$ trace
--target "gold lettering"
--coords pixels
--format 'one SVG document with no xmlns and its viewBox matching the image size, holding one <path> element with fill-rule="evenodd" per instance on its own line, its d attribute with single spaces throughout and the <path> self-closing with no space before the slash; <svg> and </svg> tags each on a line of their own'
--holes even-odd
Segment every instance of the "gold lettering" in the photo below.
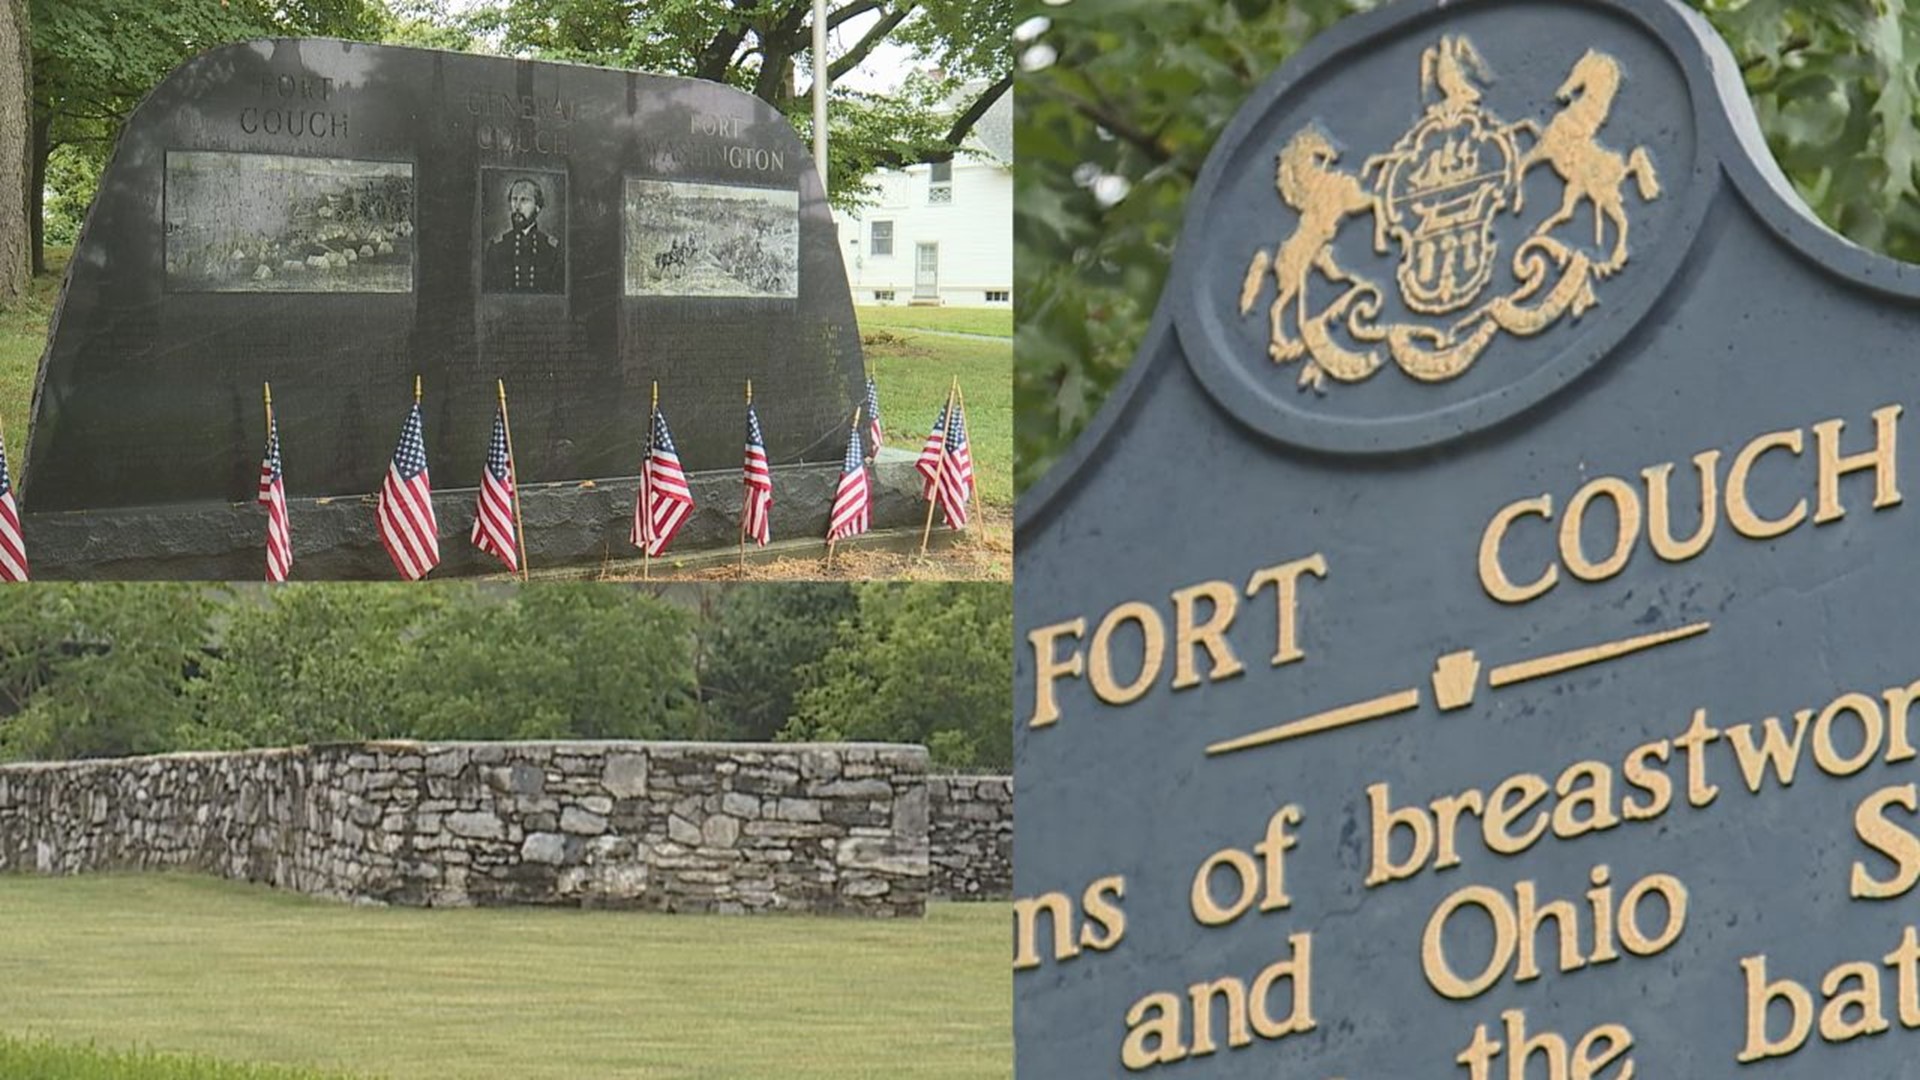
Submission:
<svg viewBox="0 0 1920 1080">
<path fill-rule="evenodd" d="M 1013 903 L 1016 933 L 1014 971 L 1025 970 L 1040 966 L 1037 942 L 1039 916 L 1045 914 L 1051 918 L 1053 937 L 1053 958 L 1057 961 L 1069 959 L 1079 954 L 1074 940 L 1072 900 L 1063 892 L 1049 892 L 1036 897 L 1016 898 Z"/>
<path fill-rule="evenodd" d="M 1875 496 L 1872 506 L 1876 510 L 1898 505 L 1902 500 L 1897 485 L 1897 461 L 1896 452 L 1897 422 L 1904 408 L 1899 404 L 1884 406 L 1872 414 L 1876 428 L 1874 448 L 1869 451 L 1842 457 L 1839 446 L 1844 424 L 1842 420 L 1832 419 L 1814 425 L 1819 472 L 1818 485 L 1818 507 L 1813 520 L 1818 525 L 1837 520 L 1845 515 L 1839 497 L 1839 478 L 1847 473 L 1870 468 L 1875 476 Z"/>
<path fill-rule="evenodd" d="M 1646 763 L 1649 758 L 1656 758 L 1663 763 L 1670 759 L 1671 744 L 1667 739 L 1641 745 L 1630 752 L 1624 764 L 1624 776 L 1627 782 L 1647 794 L 1649 798 L 1643 802 L 1630 798 L 1622 801 L 1626 820 L 1649 820 L 1660 816 L 1670 807 L 1672 799 L 1672 783 L 1663 770 L 1651 769 Z"/>
<path fill-rule="evenodd" d="M 1793 980 L 1767 981 L 1765 955 L 1742 958 L 1741 966 L 1745 975 L 1746 995 L 1746 1043 L 1735 1060 L 1744 1064 L 1789 1054 L 1800 1048 L 1811 1033 L 1814 1016 L 1811 994 Z M 1771 1004 L 1776 1001 L 1785 1001 L 1790 1015 L 1787 1034 L 1778 1039 L 1769 1038 L 1767 1020 Z"/>
<path fill-rule="evenodd" d="M 1641 957 L 1648 957 L 1663 951 L 1676 941 L 1684 929 L 1688 911 L 1688 894 L 1684 885 L 1675 877 L 1661 872 L 1643 878 L 1627 891 L 1620 901 L 1620 916 L 1617 929 L 1620 943 L 1628 952 Z M 1640 928 L 1638 907 L 1649 893 L 1658 893 L 1664 901 L 1667 913 L 1667 921 L 1658 934 L 1649 937 Z"/>
<path fill-rule="evenodd" d="M 1877 702 L 1870 696 L 1856 692 L 1844 694 L 1834 700 L 1821 712 L 1814 726 L 1813 752 L 1816 763 L 1823 771 L 1836 776 L 1850 776 L 1867 767 L 1878 753 L 1883 738 L 1884 722 Z M 1832 729 L 1835 720 L 1847 712 L 1857 716 L 1862 730 L 1862 745 L 1860 751 L 1851 758 L 1844 756 L 1834 741 Z"/>
<path fill-rule="evenodd" d="M 1160 613 L 1138 600 L 1130 600 L 1109 611 L 1094 631 L 1087 661 L 1087 684 L 1092 687 L 1092 696 L 1111 705 L 1130 705 L 1146 694 L 1160 674 L 1160 666 L 1167 650 L 1167 629 L 1160 619 Z M 1114 679 L 1114 658 L 1111 653 L 1114 630 L 1127 621 L 1140 624 L 1140 674 L 1123 687 Z"/>
<path fill-rule="evenodd" d="M 1503 895 L 1488 886 L 1470 885 L 1452 893 L 1437 907 L 1427 923 L 1422 940 L 1422 967 L 1429 984 L 1444 997 L 1460 1001 L 1475 997 L 1495 984 L 1513 956 L 1517 932 L 1514 916 Z M 1448 960 L 1444 945 L 1444 931 L 1447 920 L 1458 910 L 1469 904 L 1479 907 L 1492 920 L 1494 941 L 1485 967 L 1471 979 L 1460 977 Z"/>
<path fill-rule="evenodd" d="M 1670 463 L 1646 468 L 1641 472 L 1647 489 L 1648 540 L 1656 555 L 1665 561 L 1680 562 L 1693 558 L 1706 549 L 1714 533 L 1718 518 L 1717 466 L 1722 452 L 1711 449 L 1692 458 L 1700 479 L 1700 504 L 1699 525 L 1694 534 L 1683 542 L 1672 535 L 1672 510 L 1670 502 L 1669 479 L 1675 467 Z"/>
<path fill-rule="evenodd" d="M 1086 627 L 1085 617 L 1041 627 L 1029 632 L 1028 638 L 1034 654 L 1035 674 L 1035 704 L 1029 727 L 1039 728 L 1054 724 L 1061 716 L 1053 682 L 1061 676 L 1081 678 L 1084 668 L 1084 655 L 1076 648 L 1064 662 L 1056 657 L 1055 643 L 1062 635 L 1078 639 L 1084 635 Z"/>
<path fill-rule="evenodd" d="M 1499 557 L 1501 541 L 1514 520 L 1522 515 L 1534 514 L 1550 521 L 1553 515 L 1551 495 L 1542 495 L 1536 498 L 1520 500 L 1509 504 L 1496 513 L 1483 533 L 1479 549 L 1478 567 L 1483 588 L 1496 601 L 1511 604 L 1523 603 L 1544 594 L 1558 582 L 1558 565 L 1550 563 L 1544 572 L 1530 584 L 1516 585 L 1508 575 Z"/>
<path fill-rule="evenodd" d="M 1540 978 L 1541 971 L 1536 962 L 1535 941 L 1542 923 L 1550 917 L 1556 923 L 1559 949 L 1559 970 L 1563 972 L 1576 970 L 1585 966 L 1586 961 L 1579 947 L 1577 917 L 1572 904 L 1565 900 L 1551 901 L 1543 906 L 1537 904 L 1536 887 L 1533 882 L 1524 881 L 1516 884 L 1515 889 L 1518 946 L 1514 982 L 1524 982 Z"/>
<path fill-rule="evenodd" d="M 1125 880 L 1123 876 L 1115 875 L 1098 879 L 1089 885 L 1082 897 L 1083 909 L 1088 921 L 1081 926 L 1080 945 L 1095 951 L 1109 951 L 1119 944 L 1125 934 L 1126 922 L 1124 912 L 1118 905 L 1118 901 L 1124 898 Z M 1098 923 L 1101 931 L 1095 932 L 1093 923 Z"/>
<path fill-rule="evenodd" d="M 1175 1063 L 1186 1057 L 1186 1048 L 1180 1034 L 1182 1012 L 1180 999 L 1171 993 L 1156 992 L 1139 999 L 1129 1010 L 1125 1020 L 1129 1030 L 1122 1049 L 1122 1063 L 1129 1070 L 1141 1070 L 1155 1065 Z M 1156 1012 L 1149 1018 L 1149 1009 Z"/>
<path fill-rule="evenodd" d="M 1824 1040 L 1836 1042 L 1886 1031 L 1891 1026 L 1883 1014 L 1878 970 L 1866 961 L 1839 965 L 1828 973 L 1822 984 L 1822 992 L 1828 999 L 1820 1014 L 1819 1033 Z M 1845 1017 L 1849 1006 L 1860 1009 L 1859 1017 L 1850 1021 Z M 1842 984 L 1849 979 L 1857 981 L 1857 989 L 1842 992 Z"/>
<path fill-rule="evenodd" d="M 1559 548 L 1562 562 L 1575 577 L 1587 582 L 1597 582 L 1618 574 L 1629 561 L 1641 523 L 1642 511 L 1636 494 L 1624 481 L 1614 477 L 1599 477 L 1581 487 L 1569 502 L 1559 530 Z M 1588 559 L 1582 544 L 1582 531 L 1586 509 L 1593 500 L 1602 496 L 1608 497 L 1615 505 L 1615 533 L 1613 546 L 1608 555 L 1597 562 Z"/>
<path fill-rule="evenodd" d="M 1504 781 L 1491 793 L 1483 822 L 1483 836 L 1487 847 L 1496 853 L 1510 855 L 1520 853 L 1537 841 L 1549 826 L 1549 814 L 1543 810 L 1533 817 L 1532 823 L 1516 836 L 1508 828 L 1551 791 L 1544 778 L 1531 774 L 1519 774 Z"/>
<path fill-rule="evenodd" d="M 1766 539 L 1781 535 L 1799 525 L 1807 515 L 1807 501 L 1801 498 L 1784 517 L 1770 520 L 1762 518 L 1752 507 L 1746 489 L 1748 477 L 1758 458 L 1770 449 L 1784 449 L 1797 457 L 1803 450 L 1803 431 L 1795 429 L 1764 434 L 1749 442 L 1735 457 L 1727 482 L 1726 501 L 1729 521 L 1741 535 L 1754 539 Z"/>
<path fill-rule="evenodd" d="M 1175 676 L 1171 685 L 1176 690 L 1198 685 L 1202 680 L 1194 662 L 1193 650 L 1197 646 L 1205 648 L 1212 663 L 1207 680 L 1216 681 L 1241 674 L 1245 669 L 1226 640 L 1225 631 L 1235 618 L 1238 602 L 1238 593 L 1227 581 L 1215 580 L 1174 591 L 1171 595 L 1175 610 Z M 1208 600 L 1211 613 L 1204 624 L 1195 624 L 1195 606 L 1198 599 Z"/>
<path fill-rule="evenodd" d="M 1392 808 L 1389 784 L 1377 782 L 1366 789 L 1370 808 L 1372 861 L 1369 873 L 1364 882 L 1368 888 L 1413 876 L 1424 866 L 1432 850 L 1433 828 L 1425 812 L 1418 807 Z M 1412 833 L 1413 845 L 1405 861 L 1395 864 L 1391 850 L 1393 831 L 1403 827 Z"/>
<path fill-rule="evenodd" d="M 1309 573 L 1324 580 L 1328 572 L 1327 563 L 1323 555 L 1317 553 L 1304 558 L 1257 570 L 1250 578 L 1245 590 L 1247 597 L 1252 598 L 1267 584 L 1275 586 L 1277 610 L 1277 646 L 1271 666 L 1279 666 L 1302 659 L 1304 654 L 1297 641 L 1298 615 L 1298 582 L 1302 576 Z"/>
<path fill-rule="evenodd" d="M 1897 874 L 1885 881 L 1875 879 L 1859 861 L 1853 863 L 1850 875 L 1850 896 L 1855 899 L 1888 899 L 1906 894 L 1920 883 L 1920 839 L 1908 830 L 1894 824 L 1883 815 L 1891 805 L 1901 806 L 1911 813 L 1920 812 L 1920 792 L 1913 783 L 1885 787 L 1873 793 L 1861 802 L 1854 815 L 1855 832 L 1862 842 L 1897 865 Z"/>
<path fill-rule="evenodd" d="M 1190 906 L 1195 919 L 1207 926 L 1223 925 L 1236 919 L 1252 905 L 1260 871 L 1252 856 L 1236 848 L 1229 847 L 1215 852 L 1207 858 L 1196 872 L 1190 888 Z M 1214 897 L 1211 882 L 1214 870 L 1223 866 L 1230 867 L 1239 879 L 1231 904 L 1220 904 Z"/>
</svg>

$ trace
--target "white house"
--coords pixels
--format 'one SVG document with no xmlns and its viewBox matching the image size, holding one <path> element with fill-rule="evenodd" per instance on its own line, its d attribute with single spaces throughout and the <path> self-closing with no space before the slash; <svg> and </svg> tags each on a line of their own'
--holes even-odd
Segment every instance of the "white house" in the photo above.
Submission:
<svg viewBox="0 0 1920 1080">
<path fill-rule="evenodd" d="M 966 146 L 977 153 L 959 153 L 949 162 L 883 170 L 867 178 L 878 188 L 870 203 L 852 212 L 834 212 L 854 304 L 915 304 L 998 307 L 1011 305 L 1013 272 L 1013 175 L 1012 96 L 1005 93 L 980 120 Z"/>
</svg>

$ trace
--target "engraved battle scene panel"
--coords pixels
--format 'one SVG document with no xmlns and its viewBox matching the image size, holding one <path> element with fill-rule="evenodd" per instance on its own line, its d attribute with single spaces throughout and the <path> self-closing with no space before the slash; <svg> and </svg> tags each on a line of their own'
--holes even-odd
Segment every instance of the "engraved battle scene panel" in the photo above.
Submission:
<svg viewBox="0 0 1920 1080">
<path fill-rule="evenodd" d="M 757 297 L 797 299 L 799 282 L 799 196 L 796 190 L 628 179 L 624 198 L 625 292 L 628 296 Z"/>
<path fill-rule="evenodd" d="M 416 181 L 411 163 L 227 152 L 169 151 L 166 156 L 164 212 L 166 288 L 171 292 L 338 292 L 407 293 L 414 287 Z"/>
</svg>

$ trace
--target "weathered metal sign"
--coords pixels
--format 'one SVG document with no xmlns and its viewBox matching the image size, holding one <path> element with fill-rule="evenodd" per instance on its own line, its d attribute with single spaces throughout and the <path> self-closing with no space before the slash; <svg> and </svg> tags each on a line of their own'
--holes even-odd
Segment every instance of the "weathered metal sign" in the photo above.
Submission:
<svg viewBox="0 0 1920 1080">
<path fill-rule="evenodd" d="M 1015 1008 L 1021 1076 L 1573 1078 L 1910 1075 L 1920 1044 L 1920 651 L 1913 646 L 1920 585 L 1920 433 L 1906 404 L 1920 385 L 1920 271 L 1850 246 L 1807 213 L 1767 156 L 1731 55 L 1702 19 L 1666 0 L 1455 2 L 1402 3 L 1347 22 L 1311 45 L 1250 99 L 1214 151 L 1194 194 L 1170 284 L 1133 371 L 1073 456 L 1025 498 L 1017 528 Z"/>
</svg>

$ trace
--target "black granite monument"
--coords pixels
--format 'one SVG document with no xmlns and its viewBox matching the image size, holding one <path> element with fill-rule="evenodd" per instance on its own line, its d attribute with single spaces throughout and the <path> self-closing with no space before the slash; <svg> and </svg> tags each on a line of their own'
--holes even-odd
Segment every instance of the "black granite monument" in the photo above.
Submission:
<svg viewBox="0 0 1920 1080">
<path fill-rule="evenodd" d="M 447 558 L 438 575 L 488 568 L 463 538 L 490 430 L 497 377 L 506 381 L 533 566 L 636 555 L 625 538 L 655 380 L 682 458 L 701 502 L 675 549 L 735 541 L 746 380 L 752 378 L 777 482 L 775 537 L 821 536 L 864 373 L 850 299 L 821 182 L 787 121 L 758 99 L 719 84 L 586 67 L 320 40 L 275 40 L 221 47 L 184 64 L 153 92 L 127 123 L 76 251 L 38 382 L 22 494 L 35 570 L 44 577 L 258 577 L 261 518 L 250 504 L 262 443 L 261 382 L 271 380 L 291 497 L 296 577 L 391 576 L 374 534 L 372 504 L 410 401 L 415 373 L 424 376 L 426 437 Z M 918 523 L 909 465 L 887 465 L 903 482 L 875 507 L 881 523 Z"/>
<path fill-rule="evenodd" d="M 1703 20 L 1670 0 L 1418 0 L 1354 18 L 1313 43 L 1253 94 L 1215 148 L 1193 195 L 1168 289 L 1131 372 L 1069 458 L 1024 498 L 1017 520 L 1015 1026 L 1021 1077 L 1535 1078 L 1905 1076 L 1920 1053 L 1920 891 L 1920 416 L 1920 270 L 1850 246 L 1807 212 L 1767 155 L 1733 58 Z"/>
</svg>

